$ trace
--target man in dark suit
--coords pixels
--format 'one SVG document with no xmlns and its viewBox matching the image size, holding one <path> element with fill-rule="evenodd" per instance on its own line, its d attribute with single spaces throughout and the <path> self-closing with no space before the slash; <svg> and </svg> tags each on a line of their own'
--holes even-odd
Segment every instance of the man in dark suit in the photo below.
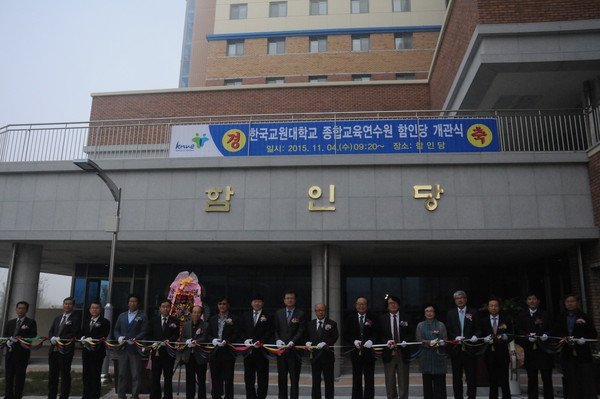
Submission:
<svg viewBox="0 0 600 399">
<path fill-rule="evenodd" d="M 351 356 L 353 378 L 352 387 L 352 399 L 372 399 L 374 396 L 374 370 L 375 360 L 372 350 L 373 343 L 376 342 L 380 334 L 379 326 L 374 315 L 368 311 L 368 300 L 364 297 L 357 297 L 355 303 L 356 312 L 352 312 L 347 318 L 344 325 L 344 337 L 345 345 L 355 347 L 350 356 Z M 364 393 L 363 390 L 363 375 L 364 377 Z"/>
<path fill-rule="evenodd" d="M 192 307 L 191 319 L 183 324 L 181 335 L 181 341 L 186 343 L 185 349 L 177 353 L 180 358 L 186 365 L 186 399 L 194 399 L 196 394 L 196 388 L 198 385 L 198 399 L 206 399 L 206 384 L 207 358 L 200 349 L 195 347 L 200 343 L 206 343 L 208 338 L 208 323 L 202 320 L 203 309 L 200 305 Z"/>
<path fill-rule="evenodd" d="M 517 337 L 516 342 L 524 349 L 525 361 L 525 367 L 527 371 L 528 379 L 528 387 L 527 391 L 529 399 L 538 399 L 538 369 L 541 374 L 543 385 L 543 395 L 544 399 L 554 399 L 554 394 L 552 380 L 552 370 L 554 362 L 554 357 L 545 350 L 545 342 L 548 338 L 548 334 L 551 334 L 551 321 L 549 315 L 543 310 L 539 308 L 540 301 L 536 294 L 531 294 L 526 297 L 527 308 L 521 311 L 518 316 L 515 325 L 515 330 Z"/>
<path fill-rule="evenodd" d="M 476 343 L 477 339 L 480 335 L 477 317 L 477 311 L 473 308 L 467 306 L 467 296 L 464 291 L 461 290 L 454 292 L 453 297 L 456 307 L 449 310 L 447 314 L 446 323 L 447 332 L 449 339 L 453 339 L 460 342 L 458 345 L 450 345 L 447 349 L 451 356 L 451 360 L 453 379 L 453 390 L 455 399 L 463 399 L 463 371 L 466 377 L 467 387 L 467 395 L 468 399 L 475 399 L 477 387 L 476 384 L 476 361 L 474 348 L 466 346 L 462 341 L 469 339 L 472 343 Z"/>
<path fill-rule="evenodd" d="M 384 350 L 382 358 L 384 365 L 386 391 L 388 399 L 408 399 L 409 387 L 409 353 L 407 353 L 406 343 L 401 343 L 409 339 L 408 323 L 402 319 L 399 311 L 400 307 L 400 301 L 398 297 L 389 295 L 386 299 L 386 304 L 387 312 L 380 317 L 381 335 L 381 342 L 386 342 L 388 347 Z"/>
<path fill-rule="evenodd" d="M 101 378 L 102 366 L 106 353 L 104 342 L 91 341 L 95 343 L 95 347 L 92 351 L 85 348 L 82 351 L 82 366 L 83 390 L 82 399 L 99 399 L 101 391 Z M 90 318 L 83 323 L 81 340 L 90 339 L 96 340 L 108 337 L 110 330 L 110 321 L 101 316 L 101 304 L 98 302 L 92 302 L 89 309 Z"/>
<path fill-rule="evenodd" d="M 306 318 L 305 313 L 301 310 L 296 308 L 296 293 L 292 291 L 288 291 L 284 295 L 283 299 L 285 307 L 276 311 L 274 321 L 274 336 L 278 347 L 287 347 L 287 350 L 277 358 L 278 380 L 278 399 L 287 399 L 288 388 L 287 385 L 288 373 L 290 378 L 290 399 L 297 399 L 299 394 L 299 380 L 301 368 L 301 352 L 293 347 L 296 345 L 300 345 L 305 342 L 306 324 Z"/>
<path fill-rule="evenodd" d="M 212 389 L 211 393 L 213 399 L 221 399 L 224 393 L 224 399 L 233 399 L 233 386 L 235 359 L 235 353 L 233 349 L 225 344 L 236 342 L 238 337 L 238 329 L 239 321 L 229 313 L 230 302 L 227 297 L 220 297 L 217 304 L 218 308 L 218 314 L 214 315 L 209 319 L 208 334 L 209 339 L 215 347 L 211 352 L 210 363 Z"/>
<path fill-rule="evenodd" d="M 564 378 L 566 383 L 564 389 L 566 399 L 587 399 L 596 398 L 594 383 L 593 361 L 591 343 L 585 340 L 595 340 L 597 337 L 597 332 L 590 317 L 579 309 L 579 299 L 573 295 L 568 295 L 564 301 L 566 311 L 558 317 L 553 334 L 554 336 L 569 337 L 567 344 L 562 351 L 561 356 L 562 366 Z"/>
<path fill-rule="evenodd" d="M 256 294 L 252 297 L 251 304 L 252 310 L 243 313 L 242 318 L 241 338 L 245 339 L 244 344 L 252 347 L 249 354 L 244 359 L 244 377 L 247 399 L 265 399 L 268 392 L 269 362 L 262 344 L 271 342 L 273 322 L 272 317 L 263 311 L 264 301 L 262 295 Z"/>
<path fill-rule="evenodd" d="M 70 396 L 71 382 L 71 365 L 74 354 L 75 341 L 70 341 L 79 337 L 81 322 L 80 318 L 73 312 L 74 303 L 74 299 L 70 297 L 63 299 L 63 313 L 55 318 L 48 333 L 52 344 L 50 348 L 49 355 L 48 399 L 56 399 L 58 392 L 59 374 L 61 382 L 60 399 L 66 399 Z M 62 354 L 58 347 L 59 341 L 63 344 L 67 344 L 62 348 Z"/>
<path fill-rule="evenodd" d="M 135 341 L 144 340 L 146 335 L 148 322 L 146 316 L 140 309 L 140 297 L 136 294 L 130 294 L 128 298 L 128 311 L 124 312 L 119 315 L 115 324 L 114 335 L 120 344 L 124 344 L 118 352 L 118 358 L 119 374 L 117 392 L 119 399 L 126 399 L 127 381 L 128 373 L 131 373 L 131 387 L 132 399 L 138 399 L 141 385 L 141 358 L 135 345 Z"/>
<path fill-rule="evenodd" d="M 512 322 L 500 312 L 500 302 L 496 299 L 490 299 L 487 306 L 488 314 L 479 319 L 481 334 L 485 336 L 485 341 L 488 345 L 484 357 L 485 362 L 489 378 L 489 399 L 498 399 L 498 389 L 501 388 L 503 399 L 510 399 L 511 395 L 509 385 L 509 367 L 510 357 L 508 347 L 508 342 L 512 340 L 513 333 Z"/>
<path fill-rule="evenodd" d="M 314 309 L 316 317 L 308 325 L 308 341 L 306 345 L 311 352 L 312 378 L 312 398 L 321 398 L 321 373 L 323 377 L 325 389 L 325 399 L 334 399 L 334 369 L 335 355 L 332 348 L 339 337 L 337 323 L 327 317 L 327 306 L 324 304 L 317 304 Z"/>
<path fill-rule="evenodd" d="M 172 304 L 170 300 L 165 299 L 160 302 L 159 309 L 160 315 L 154 318 L 148 323 L 149 327 L 146 337 L 147 340 L 156 341 L 162 341 L 151 351 L 152 371 L 152 381 L 150 399 L 172 399 L 173 395 L 172 382 L 172 378 L 175 359 L 168 352 L 164 341 L 171 342 L 177 341 L 179 337 L 179 320 L 172 316 L 170 314 Z M 161 396 L 161 374 L 163 375 L 164 381 L 164 395 Z"/>
<path fill-rule="evenodd" d="M 4 329 L 3 337 L 10 337 L 6 344 L 8 348 L 5 360 L 5 399 L 21 399 L 23 395 L 23 391 L 26 375 L 26 371 L 31 351 L 20 346 L 16 337 L 25 338 L 33 338 L 37 336 L 37 326 L 35 320 L 26 317 L 30 305 L 24 301 L 19 301 L 16 306 L 16 312 L 17 318 L 8 321 Z"/>
</svg>

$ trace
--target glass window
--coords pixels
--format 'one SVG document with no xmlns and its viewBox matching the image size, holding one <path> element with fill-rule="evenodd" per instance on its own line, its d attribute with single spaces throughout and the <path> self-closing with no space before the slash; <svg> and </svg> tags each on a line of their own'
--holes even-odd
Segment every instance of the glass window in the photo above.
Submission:
<svg viewBox="0 0 600 399">
<path fill-rule="evenodd" d="M 312 53 L 323 52 L 327 52 L 327 36 L 314 36 L 309 38 L 309 51 Z"/>
<path fill-rule="evenodd" d="M 368 13 L 369 11 L 369 1 L 367 0 L 351 0 L 351 13 L 355 14 L 360 13 Z"/>
<path fill-rule="evenodd" d="M 352 80 L 355 81 L 370 81 L 371 79 L 371 75 L 369 74 L 354 74 L 356 75 L 352 75 Z"/>
<path fill-rule="evenodd" d="M 241 86 L 243 82 L 242 83 L 242 79 L 225 79 L 224 84 L 226 86 Z"/>
<path fill-rule="evenodd" d="M 283 17 L 287 16 L 287 2 L 283 1 L 285 2 L 270 2 L 269 15 L 271 17 Z"/>
<path fill-rule="evenodd" d="M 284 78 L 282 77 L 270 77 L 272 78 L 267 78 L 266 81 L 267 84 L 283 84 L 284 82 Z"/>
<path fill-rule="evenodd" d="M 412 33 L 395 33 L 395 49 L 412 49 L 413 47 L 413 37 Z"/>
<path fill-rule="evenodd" d="M 228 40 L 227 43 L 227 55 L 230 56 L 240 56 L 244 54 L 244 40 L 242 39 L 240 40 Z"/>
<path fill-rule="evenodd" d="M 327 76 L 325 75 L 320 75 L 318 76 L 309 76 L 309 81 L 310 83 L 327 82 Z"/>
<path fill-rule="evenodd" d="M 393 12 L 407 12 L 411 11 L 411 0 L 392 0 L 392 8 Z"/>
<path fill-rule="evenodd" d="M 230 19 L 246 19 L 247 17 L 247 4 L 232 4 L 230 7 Z"/>
<path fill-rule="evenodd" d="M 281 54 L 285 53 L 285 38 L 269 38 L 268 41 L 268 54 Z"/>
<path fill-rule="evenodd" d="M 310 15 L 327 15 L 328 13 L 328 4 L 327 0 L 310 0 Z"/>
<path fill-rule="evenodd" d="M 352 35 L 352 51 L 368 51 L 370 48 L 370 36 L 368 35 Z"/>
<path fill-rule="evenodd" d="M 396 75 L 396 79 L 399 80 L 414 80 L 415 78 L 415 74 L 413 73 L 397 73 Z"/>
</svg>

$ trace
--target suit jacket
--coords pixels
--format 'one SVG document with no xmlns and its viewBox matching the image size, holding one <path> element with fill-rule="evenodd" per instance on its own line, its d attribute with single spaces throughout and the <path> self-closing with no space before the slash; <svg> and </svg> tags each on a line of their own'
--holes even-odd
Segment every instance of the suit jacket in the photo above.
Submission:
<svg viewBox="0 0 600 399">
<path fill-rule="evenodd" d="M 381 316 L 379 321 L 381 330 L 380 343 L 386 343 L 390 340 L 393 340 L 393 331 L 390 318 L 390 313 L 386 312 Z M 403 348 L 399 347 L 396 349 L 390 349 L 386 347 L 382 354 L 382 360 L 387 363 L 399 352 L 405 362 L 408 362 L 410 358 L 410 351 L 409 347 Z M 407 320 L 403 320 L 402 316 L 398 311 L 398 321 L 399 327 L 398 331 L 399 335 L 399 342 L 406 341 L 410 341 L 411 336 Z"/>
<path fill-rule="evenodd" d="M 262 310 L 256 324 L 256 326 L 254 325 L 253 310 L 243 312 L 241 321 L 240 336 L 242 340 L 250 339 L 254 342 L 271 343 L 273 334 L 273 316 L 270 315 Z"/>
<path fill-rule="evenodd" d="M 474 336 L 478 337 L 482 337 L 478 320 L 479 315 L 477 310 L 470 307 L 465 307 L 465 315 L 463 331 L 463 335 L 467 340 Z M 454 340 L 456 337 L 461 336 L 461 329 L 458 308 L 454 307 L 447 312 L 446 323 L 445 323 L 449 340 Z M 477 349 L 476 347 L 457 345 L 448 345 L 447 351 L 453 356 L 460 354 L 463 348 L 465 353 L 472 355 L 474 355 Z"/>
<path fill-rule="evenodd" d="M 276 311 L 274 321 L 274 336 L 275 340 L 281 340 L 287 345 L 290 341 L 297 345 L 302 345 L 306 342 L 304 339 L 306 335 L 306 323 L 307 323 L 305 314 L 302 310 L 295 308 L 291 316 L 289 324 L 286 317 L 286 308 L 283 308 Z"/>
<path fill-rule="evenodd" d="M 327 346 L 332 347 L 334 346 L 339 337 L 338 327 L 336 322 L 326 317 L 323 321 L 323 327 L 320 337 L 317 330 L 318 324 L 317 325 L 318 319 L 315 318 L 308 323 L 307 331 L 308 339 L 312 344 L 314 346 L 323 341 Z M 335 362 L 335 356 L 333 350 L 328 348 L 323 348 L 321 349 L 313 349 L 313 356 L 311 356 L 311 360 L 313 363 L 318 360 L 326 362 Z"/>
<path fill-rule="evenodd" d="M 361 341 L 363 345 L 366 341 L 371 340 L 374 344 L 378 343 L 378 339 L 381 333 L 380 332 L 379 320 L 373 313 L 367 312 L 365 315 L 364 325 L 362 335 L 361 331 L 358 314 L 357 312 L 352 312 L 346 319 L 344 325 L 344 331 L 343 336 L 345 345 L 354 348 L 354 341 L 357 340 Z M 353 351 L 352 356 L 358 358 L 360 351 Z M 366 348 L 362 348 L 362 351 L 373 351 L 370 349 Z M 374 360 L 370 355 L 368 358 L 372 358 Z"/>
<path fill-rule="evenodd" d="M 3 337 L 10 337 L 12 336 L 24 338 L 33 338 L 37 336 L 37 325 L 35 320 L 27 317 L 25 317 L 18 331 L 15 333 L 17 318 L 8 321 L 4 329 Z M 25 353 L 29 359 L 31 350 L 23 348 L 18 344 L 13 344 L 11 348 L 8 351 L 20 357 Z"/>
<path fill-rule="evenodd" d="M 181 342 L 185 342 L 189 339 L 191 339 L 204 344 L 208 342 L 208 323 L 202 320 L 201 319 L 195 329 L 193 327 L 192 319 L 183 324 L 181 335 Z M 186 346 L 184 350 L 179 352 L 178 353 L 179 359 L 185 363 L 189 362 L 190 355 L 193 351 L 196 354 L 195 359 L 198 365 L 206 364 L 208 360 L 206 356 L 200 356 L 201 351 L 197 348 L 190 348 Z"/>
<path fill-rule="evenodd" d="M 82 330 L 81 334 L 86 337 L 89 337 L 93 339 L 108 338 L 110 330 L 110 321 L 102 316 L 99 316 L 95 323 L 90 327 L 91 318 L 84 321 Z M 98 342 L 98 344 L 95 351 L 90 351 L 90 353 L 98 353 L 104 356 L 105 354 L 105 346 L 103 342 Z"/>
<path fill-rule="evenodd" d="M 512 341 L 513 337 L 513 322 L 505 316 L 502 312 L 499 313 L 498 318 L 497 334 L 495 336 L 494 334 L 489 312 L 486 312 L 480 316 L 479 322 L 481 335 L 484 336 L 493 335 L 493 341 L 486 350 L 485 355 L 487 361 L 492 361 L 498 364 L 508 363 L 510 361 L 510 357 L 508 347 L 508 342 Z M 507 341 L 497 337 L 507 333 Z"/>
<path fill-rule="evenodd" d="M 146 340 L 159 341 L 167 340 L 170 342 L 176 342 L 179 338 L 179 320 L 172 316 L 168 316 L 167 321 L 167 325 L 164 332 L 162 326 L 162 316 L 160 314 L 148 322 L 148 330 L 146 336 Z M 165 347 L 161 347 L 158 351 L 159 355 L 169 356 Z M 153 351 L 153 356 L 156 356 L 156 351 Z"/>
<path fill-rule="evenodd" d="M 532 317 L 529 309 L 524 309 L 517 317 L 515 324 L 515 334 L 518 336 L 524 336 L 533 333 L 538 337 L 544 334 L 551 335 L 551 328 L 552 322 L 547 312 L 538 308 Z M 518 337 L 514 340 L 524 349 L 525 355 L 525 367 L 534 367 L 538 369 L 545 369 L 553 367 L 554 357 L 546 352 L 544 349 L 548 344 L 538 339 L 534 342 L 530 342 L 528 338 L 524 337 Z M 550 346 L 548 349 L 552 349 Z"/>
<path fill-rule="evenodd" d="M 59 337 L 61 341 L 67 340 L 80 337 L 81 325 L 81 319 L 73 310 L 61 328 L 60 325 L 63 317 L 62 313 L 54 319 L 48 334 L 49 338 L 54 336 Z M 66 356 L 73 356 L 75 344 L 65 346 L 63 353 Z M 53 345 L 50 348 L 50 353 L 57 351 L 57 346 Z"/>
<path fill-rule="evenodd" d="M 122 336 L 127 340 L 134 338 L 137 340 L 144 340 L 146 336 L 148 320 L 145 314 L 140 310 L 138 310 L 135 317 L 130 324 L 128 320 L 128 311 L 124 312 L 119 315 L 115 324 L 114 331 L 114 335 L 117 339 Z M 136 346 L 125 343 L 120 349 L 122 351 L 126 350 L 132 353 L 136 353 L 137 351 Z"/>
<path fill-rule="evenodd" d="M 596 339 L 598 334 L 589 315 L 586 314 L 578 310 L 575 314 L 575 318 L 576 320 L 571 334 L 569 334 L 567 323 L 567 313 L 562 313 L 557 319 L 552 335 L 561 337 L 572 336 L 576 339 L 581 337 L 591 339 Z M 584 345 L 580 345 L 573 343 L 564 348 L 561 355 L 563 360 L 571 358 L 574 358 L 577 363 L 588 363 L 593 361 L 592 352 L 590 343 L 585 343 Z"/>
</svg>

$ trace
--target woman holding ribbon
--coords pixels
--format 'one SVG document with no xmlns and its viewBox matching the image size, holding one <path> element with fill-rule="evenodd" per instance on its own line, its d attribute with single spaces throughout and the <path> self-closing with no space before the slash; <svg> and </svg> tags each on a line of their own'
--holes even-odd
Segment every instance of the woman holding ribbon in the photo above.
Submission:
<svg viewBox="0 0 600 399">
<path fill-rule="evenodd" d="M 420 354 L 420 370 L 423 380 L 423 395 L 425 399 L 446 399 L 446 352 L 444 346 L 447 339 L 447 331 L 445 325 L 436 318 L 437 310 L 434 305 L 429 304 L 424 307 L 424 312 L 425 320 L 419 323 L 416 330 L 416 340 L 422 342 L 422 350 Z"/>
</svg>

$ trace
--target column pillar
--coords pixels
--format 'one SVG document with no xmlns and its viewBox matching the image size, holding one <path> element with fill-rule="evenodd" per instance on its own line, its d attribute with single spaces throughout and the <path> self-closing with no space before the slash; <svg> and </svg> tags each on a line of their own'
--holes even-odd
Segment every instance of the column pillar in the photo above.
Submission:
<svg viewBox="0 0 600 399">
<path fill-rule="evenodd" d="M 30 244 L 13 244 L 13 254 L 11 262 L 9 266 L 9 275 L 7 287 L 7 305 L 5 320 L 8 320 L 15 315 L 14 311 L 19 301 L 27 301 L 29 305 L 28 317 L 34 318 L 36 309 L 39 279 L 43 246 Z"/>
</svg>

